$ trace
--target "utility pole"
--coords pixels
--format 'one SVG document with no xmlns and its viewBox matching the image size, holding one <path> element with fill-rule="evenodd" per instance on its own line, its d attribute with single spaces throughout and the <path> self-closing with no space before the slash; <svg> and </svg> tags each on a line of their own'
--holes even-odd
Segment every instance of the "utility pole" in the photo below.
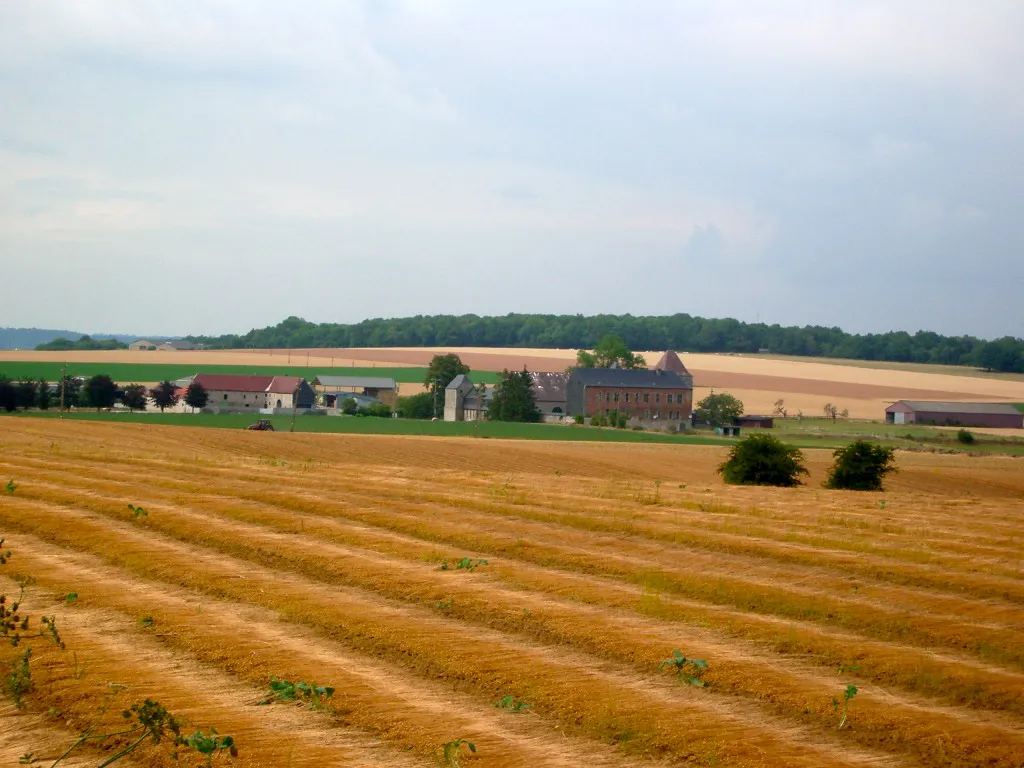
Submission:
<svg viewBox="0 0 1024 768">
<path fill-rule="evenodd" d="M 65 398 L 65 393 L 67 377 L 67 363 L 65 362 L 62 369 L 62 376 L 60 386 L 60 398 L 59 419 L 62 421 L 63 417 Z"/>
</svg>

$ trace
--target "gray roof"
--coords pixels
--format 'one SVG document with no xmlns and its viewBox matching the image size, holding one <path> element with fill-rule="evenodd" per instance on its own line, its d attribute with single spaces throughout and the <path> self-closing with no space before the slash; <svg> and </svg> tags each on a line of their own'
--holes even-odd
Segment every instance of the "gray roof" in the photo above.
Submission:
<svg viewBox="0 0 1024 768">
<path fill-rule="evenodd" d="M 357 387 L 375 389 L 395 389 L 395 379 L 382 377 L 336 376 L 327 375 L 317 377 L 313 380 L 312 384 L 328 387 Z"/>
<path fill-rule="evenodd" d="M 531 385 L 537 402 L 547 402 L 551 401 L 566 402 L 566 390 L 569 380 L 569 374 L 562 372 L 531 372 Z"/>
<path fill-rule="evenodd" d="M 459 374 L 447 385 L 446 389 L 458 389 L 462 386 L 464 382 L 468 381 L 468 377 L 464 374 Z"/>
<path fill-rule="evenodd" d="M 170 340 L 162 342 L 158 345 L 163 346 L 169 346 L 181 350 L 193 350 L 202 348 L 203 345 L 181 339 L 177 339 L 175 340 Z"/>
<path fill-rule="evenodd" d="M 677 374 L 670 371 L 639 369 L 618 369 L 576 368 L 571 375 L 571 381 L 580 382 L 586 386 L 597 386 L 629 388 L 633 387 L 667 389 L 689 389 L 693 386 Z"/>
<path fill-rule="evenodd" d="M 886 410 L 900 403 L 917 412 L 944 413 L 955 414 L 1023 415 L 1014 405 L 1006 403 L 979 403 L 928 401 L 910 401 L 902 400 L 890 406 Z"/>
</svg>

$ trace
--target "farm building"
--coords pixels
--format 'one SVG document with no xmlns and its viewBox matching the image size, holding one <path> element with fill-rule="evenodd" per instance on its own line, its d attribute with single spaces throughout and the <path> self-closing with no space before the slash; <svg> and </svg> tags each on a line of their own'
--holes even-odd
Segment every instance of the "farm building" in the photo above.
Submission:
<svg viewBox="0 0 1024 768">
<path fill-rule="evenodd" d="M 559 421 L 565 416 L 567 407 L 566 394 L 569 378 L 569 374 L 562 372 L 531 372 L 531 387 L 533 391 L 537 408 L 541 411 L 543 421 Z"/>
<path fill-rule="evenodd" d="M 473 421 L 479 418 L 486 418 L 494 392 L 494 387 L 486 386 L 481 392 L 466 375 L 458 375 L 448 386 L 445 391 L 444 421 Z M 566 403 L 565 394 L 569 374 L 553 372 L 531 372 L 531 386 L 537 407 L 541 414 L 542 421 L 551 422 L 561 422 L 566 414 Z"/>
<path fill-rule="evenodd" d="M 767 429 L 773 428 L 773 417 L 761 415 L 742 415 L 733 420 L 734 425 L 740 427 Z"/>
<path fill-rule="evenodd" d="M 603 369 L 575 368 L 570 376 L 567 391 L 567 410 L 569 414 L 587 417 L 608 416 L 614 411 L 625 415 L 632 421 L 659 425 L 666 424 L 683 425 L 689 420 L 692 408 L 693 385 L 691 376 L 661 369 L 652 370 L 607 368 Z"/>
<path fill-rule="evenodd" d="M 204 349 L 204 345 L 184 340 L 169 340 L 156 345 L 155 349 L 158 351 L 191 351 Z"/>
<path fill-rule="evenodd" d="M 981 403 L 918 401 L 909 401 L 901 400 L 887 407 L 885 413 L 886 422 L 892 424 L 925 424 L 1024 429 L 1024 414 L 1011 404 L 1003 403 Z"/>
<path fill-rule="evenodd" d="M 192 378 L 192 382 L 202 384 L 209 396 L 207 409 L 220 410 L 244 410 L 310 408 L 314 404 L 315 392 L 305 380 L 299 377 L 281 376 L 229 374 L 205 374 L 199 373 Z"/>
<path fill-rule="evenodd" d="M 157 343 L 146 339 L 139 339 L 129 343 L 128 348 L 131 351 L 152 351 L 157 349 Z"/>
<path fill-rule="evenodd" d="M 654 370 L 661 370 L 675 373 L 685 378 L 689 378 L 692 383 L 692 377 L 680 358 L 675 351 L 669 350 L 664 353 L 654 367 Z"/>
<path fill-rule="evenodd" d="M 333 403 L 342 401 L 347 394 L 360 394 L 377 400 L 388 405 L 394 405 L 397 392 L 397 385 L 393 378 L 380 377 L 338 376 L 325 375 L 317 376 L 311 383 L 316 390 L 320 401 L 328 407 L 334 407 Z"/>
</svg>

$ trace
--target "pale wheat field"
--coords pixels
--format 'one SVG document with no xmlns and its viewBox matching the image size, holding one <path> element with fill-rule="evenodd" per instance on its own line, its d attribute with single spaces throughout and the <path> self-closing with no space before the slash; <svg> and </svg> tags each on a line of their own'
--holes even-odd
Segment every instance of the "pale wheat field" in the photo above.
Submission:
<svg viewBox="0 0 1024 768">
<path fill-rule="evenodd" d="M 461 766 L 1002 766 L 1024 766 L 1024 464 L 1018 459 L 897 453 L 900 470 L 884 493 L 831 492 L 820 488 L 829 455 L 809 451 L 809 485 L 792 490 L 722 486 L 714 472 L 725 451 L 714 447 L 547 443 L 270 433 L 8 419 L 0 432 L 0 486 L 12 478 L 17 489 L 0 495 L 0 533 L 13 557 L 0 570 L 2 592 L 15 593 L 14 574 L 32 575 L 23 613 L 55 616 L 67 644 L 64 652 L 36 641 L 32 690 L 21 713 L 5 703 L 0 713 L 0 764 L 12 765 L 27 752 L 48 766 L 90 723 L 116 722 L 127 704 L 153 697 L 195 725 L 235 736 L 241 766 L 434 766 L 446 741 L 468 738 L 478 751 L 462 751 Z M 335 687 L 324 712 L 284 703 L 258 706 L 271 676 Z M 676 650 L 707 663 L 703 687 L 689 686 L 658 666 Z M 169 750 L 150 744 L 122 764 L 170 767 Z M 97 766 L 103 755 L 90 747 L 60 765 Z M 843 691 L 850 683 L 858 688 L 841 729 Z M 518 713 L 494 705 L 505 697 L 527 705 Z M 105 694 L 115 703 L 99 714 Z M 455 568 L 462 557 L 476 568 Z"/>
</svg>

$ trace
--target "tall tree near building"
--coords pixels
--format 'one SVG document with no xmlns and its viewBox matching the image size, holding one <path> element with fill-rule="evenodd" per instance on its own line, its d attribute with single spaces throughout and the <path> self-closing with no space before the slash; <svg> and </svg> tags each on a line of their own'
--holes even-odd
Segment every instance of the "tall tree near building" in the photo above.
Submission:
<svg viewBox="0 0 1024 768">
<path fill-rule="evenodd" d="M 109 376 L 104 374 L 97 374 L 86 381 L 84 389 L 89 405 L 99 410 L 112 407 L 116 401 L 118 392 L 117 386 Z"/>
<path fill-rule="evenodd" d="M 37 397 L 37 385 L 35 381 L 31 379 L 18 380 L 16 386 L 18 407 L 25 411 L 35 406 Z"/>
<path fill-rule="evenodd" d="M 489 409 L 489 418 L 496 421 L 537 422 L 541 420 L 541 413 L 537 407 L 530 374 L 525 368 L 520 372 L 504 370 L 496 387 Z"/>
<path fill-rule="evenodd" d="M 619 336 L 613 334 L 609 334 L 604 336 L 592 351 L 578 350 L 576 367 L 591 368 L 604 368 L 617 367 L 627 369 L 640 369 L 648 367 L 645 360 L 641 355 L 634 354 Z"/>
<path fill-rule="evenodd" d="M 444 390 L 457 375 L 470 373 L 470 367 L 462 362 L 460 357 L 455 352 L 442 355 L 434 355 L 430 363 L 423 382 L 430 390 L 432 401 L 435 405 L 435 417 L 438 409 L 443 408 L 444 398 Z"/>
<path fill-rule="evenodd" d="M 208 403 L 209 395 L 207 391 L 203 385 L 197 382 L 193 382 L 186 390 L 185 395 L 185 401 L 187 405 L 195 409 L 202 409 Z"/>
<path fill-rule="evenodd" d="M 716 394 L 712 393 L 697 403 L 694 413 L 696 421 L 706 423 L 712 426 L 720 426 L 733 423 L 734 419 L 743 414 L 744 408 L 742 401 L 727 393 Z"/>
<path fill-rule="evenodd" d="M 48 410 L 51 404 L 52 398 L 49 383 L 45 380 L 40 380 L 37 384 L 36 406 L 41 410 Z"/>
<path fill-rule="evenodd" d="M 61 379 L 59 386 L 58 397 L 64 408 L 76 407 L 80 404 L 81 394 L 81 383 L 76 377 L 66 376 Z"/>
<path fill-rule="evenodd" d="M 153 400 L 155 405 L 160 409 L 162 414 L 167 407 L 173 407 L 178 401 L 177 387 L 171 381 L 165 381 L 150 390 L 150 396 Z"/>
<path fill-rule="evenodd" d="M 121 399 L 123 403 L 130 411 L 139 410 L 145 410 L 147 406 L 147 390 L 145 386 L 141 384 L 129 384 L 124 388 L 124 392 Z"/>
</svg>

